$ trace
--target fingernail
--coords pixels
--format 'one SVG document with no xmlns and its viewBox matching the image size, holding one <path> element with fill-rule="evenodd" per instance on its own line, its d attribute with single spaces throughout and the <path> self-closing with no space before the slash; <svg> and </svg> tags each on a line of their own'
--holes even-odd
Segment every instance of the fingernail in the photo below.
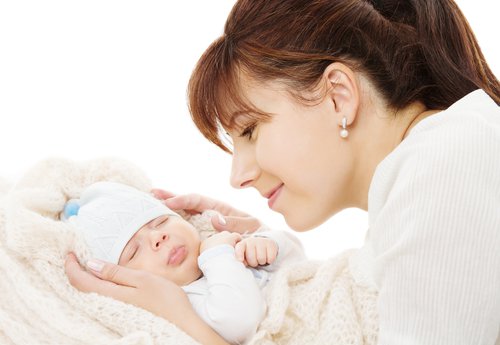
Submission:
<svg viewBox="0 0 500 345">
<path fill-rule="evenodd" d="M 220 224 L 224 225 L 228 224 L 227 223 L 223 216 L 219 214 L 218 216 L 218 220 Z"/>
<path fill-rule="evenodd" d="M 97 272 L 101 272 L 104 266 L 104 263 L 100 261 L 95 259 L 90 259 L 92 260 L 88 260 L 86 264 L 90 269 Z"/>
</svg>

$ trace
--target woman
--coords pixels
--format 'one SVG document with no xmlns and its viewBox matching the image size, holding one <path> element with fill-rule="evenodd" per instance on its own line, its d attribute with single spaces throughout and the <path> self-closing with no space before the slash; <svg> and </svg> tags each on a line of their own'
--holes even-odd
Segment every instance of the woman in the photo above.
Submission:
<svg viewBox="0 0 500 345">
<path fill-rule="evenodd" d="M 494 344 L 499 337 L 500 315 L 500 180 L 500 138 L 500 85 L 487 65 L 468 23 L 452 0 L 391 1 L 345 0 L 239 0 L 226 22 L 224 35 L 213 43 L 200 59 L 189 84 L 190 108 L 194 121 L 206 138 L 233 155 L 231 183 L 235 188 L 255 187 L 268 201 L 270 208 L 282 214 L 291 228 L 300 231 L 312 229 L 342 209 L 356 207 L 369 211 L 370 228 L 366 242 L 359 254 L 365 258 L 366 277 L 378 287 L 379 344 Z M 214 207 L 226 216 L 223 224 L 214 219 L 217 229 L 232 230 L 258 226 L 256 220 L 220 202 L 196 195 L 173 197 L 164 191 L 155 191 L 171 207 L 199 211 Z M 93 290 L 149 308 L 146 281 L 133 297 L 103 290 Z M 75 286 L 85 290 L 85 283 L 94 278 L 84 274 L 74 261 L 68 261 L 68 273 Z M 118 280 L 107 274 L 117 268 L 106 264 L 100 277 L 122 284 L 132 280 L 133 272 L 121 272 L 125 278 Z M 175 315 L 162 315 L 175 323 Z"/>
</svg>

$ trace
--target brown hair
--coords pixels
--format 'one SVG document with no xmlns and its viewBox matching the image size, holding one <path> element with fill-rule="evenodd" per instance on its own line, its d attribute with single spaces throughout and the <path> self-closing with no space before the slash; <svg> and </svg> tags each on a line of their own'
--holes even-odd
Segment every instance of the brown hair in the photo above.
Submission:
<svg viewBox="0 0 500 345">
<path fill-rule="evenodd" d="M 221 139 L 220 126 L 233 128 L 231 111 L 247 112 L 257 119 L 265 119 L 266 115 L 247 102 L 241 94 L 239 82 L 241 70 L 257 81 L 277 80 L 284 83 L 296 96 L 316 86 L 327 66 L 333 62 L 342 62 L 367 75 L 391 108 L 400 109 L 418 100 L 431 109 L 445 109 L 475 89 L 482 88 L 499 104 L 500 100 L 500 89 L 498 81 L 488 66 L 469 24 L 453 0 L 238 0 L 228 18 L 223 35 L 211 44 L 200 59 L 191 77 L 188 88 L 189 106 L 195 124 L 205 137 L 223 149 L 230 152 Z"/>
</svg>

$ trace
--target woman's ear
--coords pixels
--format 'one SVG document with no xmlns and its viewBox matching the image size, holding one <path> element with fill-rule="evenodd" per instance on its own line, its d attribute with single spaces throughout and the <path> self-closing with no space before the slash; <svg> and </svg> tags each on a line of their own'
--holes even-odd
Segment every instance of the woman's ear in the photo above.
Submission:
<svg viewBox="0 0 500 345">
<path fill-rule="evenodd" d="M 354 122 L 359 106 L 360 98 L 358 84 L 356 76 L 353 70 L 343 63 L 336 62 L 331 64 L 325 69 L 324 76 L 326 80 L 328 89 L 327 95 L 331 99 L 336 116 L 336 120 L 341 127 L 343 117 L 347 118 L 347 126 Z"/>
</svg>

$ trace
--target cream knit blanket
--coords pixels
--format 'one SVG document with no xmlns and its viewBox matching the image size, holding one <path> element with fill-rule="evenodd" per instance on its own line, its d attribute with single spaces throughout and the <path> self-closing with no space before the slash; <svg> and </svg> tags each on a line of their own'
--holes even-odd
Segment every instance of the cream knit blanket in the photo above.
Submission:
<svg viewBox="0 0 500 345">
<path fill-rule="evenodd" d="M 92 183 L 103 180 L 125 183 L 145 191 L 151 190 L 151 183 L 144 173 L 130 163 L 114 159 L 103 159 L 82 163 L 59 159 L 52 159 L 40 163 L 32 169 L 14 186 L 10 187 L 0 179 L 0 344 L 136 344 L 197 344 L 193 339 L 168 322 L 142 309 L 100 295 L 81 293 L 69 284 L 63 266 L 66 253 L 73 250 L 83 262 L 90 256 L 82 239 L 73 230 L 72 225 L 56 220 L 67 199 L 78 197 L 83 188 Z M 250 344 L 375 344 L 377 331 L 376 294 L 374 289 L 355 282 L 350 272 L 351 251 L 324 262 L 308 262 L 283 269 L 275 275 L 267 290 L 268 313 Z M 184 215 L 189 221 L 202 230 L 202 237 L 210 232 L 209 215 L 191 216 Z"/>
</svg>

